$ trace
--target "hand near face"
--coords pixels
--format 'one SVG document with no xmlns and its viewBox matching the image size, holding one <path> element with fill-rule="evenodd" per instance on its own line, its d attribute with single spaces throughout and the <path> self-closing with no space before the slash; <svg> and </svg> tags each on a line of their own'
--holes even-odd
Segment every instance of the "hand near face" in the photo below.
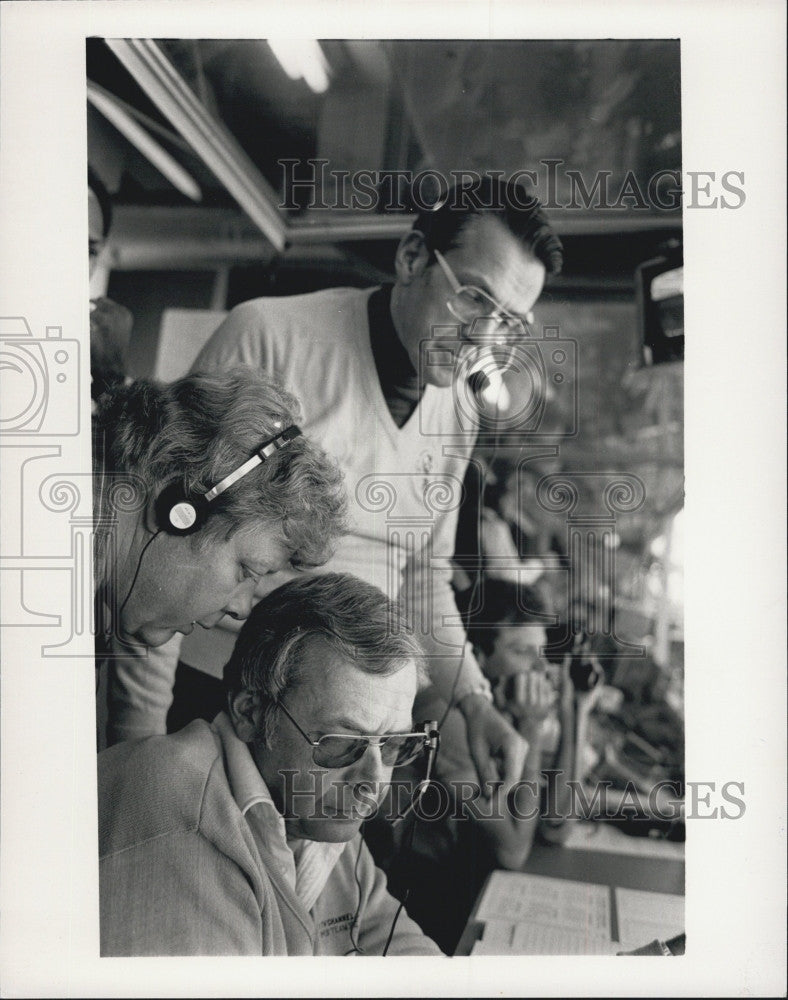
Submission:
<svg viewBox="0 0 788 1000">
<path fill-rule="evenodd" d="M 486 698 L 472 693 L 459 703 L 465 719 L 469 749 L 483 789 L 488 782 L 504 782 L 500 793 L 505 796 L 521 775 L 528 749 L 528 744 Z"/>
<path fill-rule="evenodd" d="M 517 719 L 518 730 L 528 738 L 533 738 L 540 730 L 552 710 L 556 700 L 556 692 L 548 676 L 541 671 L 533 670 L 526 673 L 516 675 L 513 679 L 513 696 L 509 702 L 510 709 Z"/>
</svg>

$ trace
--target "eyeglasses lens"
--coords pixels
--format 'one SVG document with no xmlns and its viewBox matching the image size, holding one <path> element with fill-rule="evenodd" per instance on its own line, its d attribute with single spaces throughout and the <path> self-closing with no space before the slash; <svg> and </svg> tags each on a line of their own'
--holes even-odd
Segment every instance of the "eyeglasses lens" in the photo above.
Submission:
<svg viewBox="0 0 788 1000">
<path fill-rule="evenodd" d="M 448 302 L 449 308 L 456 319 L 465 324 L 471 324 L 489 318 L 492 325 L 485 328 L 489 334 L 494 330 L 505 335 L 509 338 L 521 338 L 528 335 L 524 321 L 518 316 L 501 314 L 500 308 L 496 302 L 479 289 L 474 289 L 468 286 L 458 290 Z"/>
<path fill-rule="evenodd" d="M 319 745 L 315 748 L 313 758 L 318 766 L 330 768 L 339 768 L 348 766 L 361 758 L 366 750 L 368 743 L 364 738 L 333 736 L 329 735 L 319 738 Z"/>
<path fill-rule="evenodd" d="M 480 290 L 463 287 L 454 293 L 450 303 L 453 313 L 463 322 L 471 322 L 475 319 L 489 315 L 495 314 L 498 310 L 497 304 Z"/>
<path fill-rule="evenodd" d="M 417 757 L 425 743 L 423 737 L 416 735 L 410 736 L 392 737 L 385 742 L 381 748 L 381 756 L 384 763 L 393 766 L 405 764 Z"/>
<path fill-rule="evenodd" d="M 314 750 L 313 760 L 319 767 L 334 768 L 348 767 L 362 758 L 370 742 L 364 737 L 345 737 L 328 735 L 320 738 L 319 744 Z M 385 740 L 381 745 L 381 759 L 387 766 L 397 766 L 413 760 L 421 751 L 423 744 L 423 737 L 417 734 L 412 736 L 393 736 Z"/>
</svg>

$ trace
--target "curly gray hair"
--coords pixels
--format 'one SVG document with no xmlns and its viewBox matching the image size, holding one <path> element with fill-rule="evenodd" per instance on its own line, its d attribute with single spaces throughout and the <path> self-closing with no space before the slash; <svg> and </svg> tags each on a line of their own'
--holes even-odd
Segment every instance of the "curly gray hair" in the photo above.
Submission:
<svg viewBox="0 0 788 1000">
<path fill-rule="evenodd" d="M 298 420 L 300 408 L 295 398 L 262 371 L 244 365 L 221 373 L 193 373 L 166 385 L 144 379 L 116 388 L 101 399 L 95 419 L 97 430 L 104 440 L 103 471 L 131 474 L 141 481 L 150 499 L 166 486 L 176 481 L 188 493 L 204 493 L 248 459 L 264 441 Z M 347 504 L 342 475 L 335 462 L 306 438 L 299 436 L 212 501 L 210 515 L 198 538 L 227 537 L 256 523 L 280 525 L 293 550 L 292 565 L 312 566 L 321 564 L 329 557 L 334 540 L 345 531 Z"/>
</svg>

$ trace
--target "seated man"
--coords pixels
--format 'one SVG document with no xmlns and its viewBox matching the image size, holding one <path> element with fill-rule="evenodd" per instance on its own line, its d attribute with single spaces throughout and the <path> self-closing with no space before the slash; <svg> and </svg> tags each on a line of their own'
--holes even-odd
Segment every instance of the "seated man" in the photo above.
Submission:
<svg viewBox="0 0 788 1000">
<path fill-rule="evenodd" d="M 399 626 L 395 606 L 376 588 L 349 575 L 329 574 L 291 581 L 262 599 L 244 626 L 225 670 L 227 708 L 210 724 L 198 719 L 178 734 L 119 744 L 99 755 L 101 955 L 382 955 L 391 934 L 388 954 L 441 954 L 436 946 L 403 911 L 395 921 L 398 909 L 358 832 L 385 793 L 394 765 L 415 759 L 426 746 L 425 734 L 412 732 L 411 715 L 422 659 L 416 640 Z"/>
</svg>

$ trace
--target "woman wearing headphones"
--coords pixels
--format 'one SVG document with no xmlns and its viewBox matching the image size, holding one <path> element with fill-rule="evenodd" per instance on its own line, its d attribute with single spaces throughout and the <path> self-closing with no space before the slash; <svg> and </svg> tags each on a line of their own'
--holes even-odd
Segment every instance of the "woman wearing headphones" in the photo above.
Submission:
<svg viewBox="0 0 788 1000">
<path fill-rule="evenodd" d="M 297 401 L 259 370 L 243 366 L 218 374 L 192 374 L 167 385 L 140 380 L 104 394 L 94 417 L 94 483 L 96 604 L 99 642 L 157 648 L 178 632 L 189 634 L 195 626 L 212 628 L 225 615 L 244 620 L 252 610 L 254 589 L 261 577 L 287 567 L 318 566 L 330 556 L 332 543 L 344 529 L 345 496 L 341 473 L 328 457 L 299 433 Z"/>
</svg>

